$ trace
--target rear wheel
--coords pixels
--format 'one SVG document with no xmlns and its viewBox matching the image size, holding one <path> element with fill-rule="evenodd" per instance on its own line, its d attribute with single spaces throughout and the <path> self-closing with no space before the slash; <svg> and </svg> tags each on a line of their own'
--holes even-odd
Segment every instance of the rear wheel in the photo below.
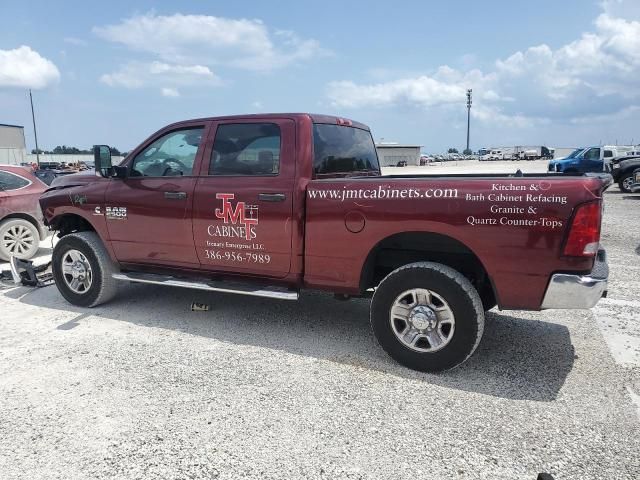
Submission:
<svg viewBox="0 0 640 480">
<path fill-rule="evenodd" d="M 12 256 L 24 260 L 32 258 L 38 250 L 40 241 L 38 229 L 30 222 L 24 219 L 16 218 L 11 218 L 0 223 L 0 259 L 7 260 Z"/>
<path fill-rule="evenodd" d="M 371 322 L 374 333 L 381 346 L 392 358 L 411 369 L 428 372 L 436 372 L 453 368 L 467 360 L 478 346 L 484 329 L 484 311 L 481 300 L 475 288 L 462 274 L 445 265 L 428 262 L 418 262 L 401 267 L 389 274 L 376 289 L 371 306 Z"/>
<path fill-rule="evenodd" d="M 633 173 L 627 173 L 622 176 L 618 182 L 619 187 L 622 192 L 627 193 L 631 193 L 631 186 L 634 182 Z"/>
<path fill-rule="evenodd" d="M 75 305 L 86 307 L 94 307 L 109 300 L 117 293 L 117 281 L 111 277 L 117 270 L 98 235 L 93 232 L 80 232 L 63 236 L 55 246 L 52 257 L 52 270 L 58 290 L 67 301 Z"/>
</svg>

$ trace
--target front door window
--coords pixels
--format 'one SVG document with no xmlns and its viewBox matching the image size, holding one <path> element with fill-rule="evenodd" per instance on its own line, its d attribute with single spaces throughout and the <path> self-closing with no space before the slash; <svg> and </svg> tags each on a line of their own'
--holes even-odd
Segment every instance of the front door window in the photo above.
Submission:
<svg viewBox="0 0 640 480">
<path fill-rule="evenodd" d="M 191 176 L 197 151 L 202 139 L 203 128 L 192 128 L 171 132 L 159 138 L 137 155 L 133 161 L 131 172 L 131 176 L 140 177 Z"/>
</svg>

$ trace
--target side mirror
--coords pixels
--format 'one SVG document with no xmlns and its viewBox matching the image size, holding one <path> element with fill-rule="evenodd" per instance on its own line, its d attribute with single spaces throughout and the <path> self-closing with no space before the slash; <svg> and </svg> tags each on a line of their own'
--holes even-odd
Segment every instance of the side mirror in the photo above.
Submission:
<svg viewBox="0 0 640 480">
<path fill-rule="evenodd" d="M 109 146 L 105 145 L 97 145 L 93 147 L 94 156 L 95 170 L 98 175 L 105 177 L 110 177 L 112 174 L 111 151 Z"/>
</svg>

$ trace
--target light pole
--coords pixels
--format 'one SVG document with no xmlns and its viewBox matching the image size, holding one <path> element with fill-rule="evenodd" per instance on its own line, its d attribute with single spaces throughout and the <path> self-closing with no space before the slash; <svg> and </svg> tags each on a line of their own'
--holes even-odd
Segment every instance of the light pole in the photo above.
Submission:
<svg viewBox="0 0 640 480">
<path fill-rule="evenodd" d="M 34 111 L 32 96 L 31 89 L 29 89 L 30 102 L 31 106 L 32 117 L 34 132 L 36 151 L 37 158 L 37 162 L 38 168 L 40 164 L 39 159 L 39 150 L 37 136 L 36 125 Z"/>
<path fill-rule="evenodd" d="M 467 108 L 468 112 L 467 119 L 467 130 L 466 147 L 465 151 L 468 155 L 469 151 L 470 127 L 470 111 L 472 103 L 472 89 L 468 89 L 466 93 L 467 99 Z"/>
</svg>

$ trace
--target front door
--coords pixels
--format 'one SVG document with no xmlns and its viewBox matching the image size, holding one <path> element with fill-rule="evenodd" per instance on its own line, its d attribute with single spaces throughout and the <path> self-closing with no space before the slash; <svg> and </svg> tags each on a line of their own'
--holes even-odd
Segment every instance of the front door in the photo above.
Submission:
<svg viewBox="0 0 640 480">
<path fill-rule="evenodd" d="M 263 121 L 221 121 L 216 124 L 212 145 L 205 151 L 201 173 L 195 188 L 193 228 L 197 254 L 203 270 L 276 277 L 281 278 L 290 272 L 291 260 L 293 187 L 295 178 L 295 124 L 293 120 L 269 118 Z"/>
<path fill-rule="evenodd" d="M 581 173 L 592 172 L 598 172 L 603 170 L 603 162 L 601 158 L 601 149 L 597 147 L 594 147 L 585 152 L 582 159 L 580 163 L 579 169 Z"/>
<path fill-rule="evenodd" d="M 194 245 L 191 217 L 197 170 L 204 146 L 202 139 L 205 133 L 205 125 L 196 124 L 168 131 L 162 131 L 137 153 L 129 164 L 127 179 L 111 179 L 105 195 L 105 205 L 100 213 L 106 217 L 106 222 L 113 248 L 119 261 L 126 263 L 140 263 L 167 266 L 200 268 Z"/>
</svg>

